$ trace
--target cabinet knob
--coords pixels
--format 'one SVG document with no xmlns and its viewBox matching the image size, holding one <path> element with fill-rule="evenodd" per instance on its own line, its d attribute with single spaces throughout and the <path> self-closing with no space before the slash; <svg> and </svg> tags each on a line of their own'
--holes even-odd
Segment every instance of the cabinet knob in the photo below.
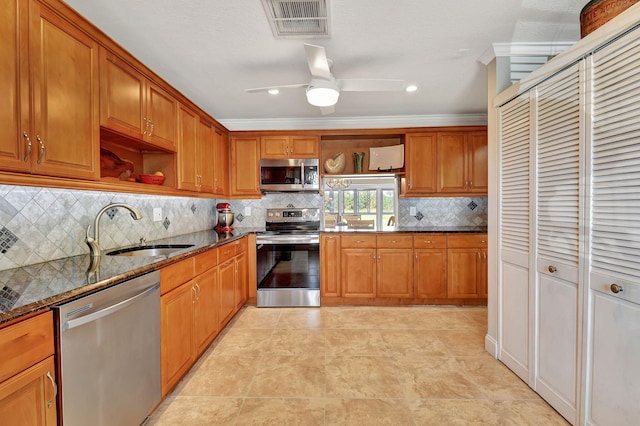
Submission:
<svg viewBox="0 0 640 426">
<path fill-rule="evenodd" d="M 550 265 L 548 266 L 548 270 L 550 273 L 554 273 L 557 272 L 557 267 L 553 266 L 554 265 Z"/>
<path fill-rule="evenodd" d="M 425 240 L 424 242 L 427 244 L 432 244 L 432 241 L 430 240 Z"/>
<path fill-rule="evenodd" d="M 623 292 L 623 287 L 620 285 L 614 283 L 610 285 L 610 290 L 615 294 L 617 294 Z"/>
</svg>

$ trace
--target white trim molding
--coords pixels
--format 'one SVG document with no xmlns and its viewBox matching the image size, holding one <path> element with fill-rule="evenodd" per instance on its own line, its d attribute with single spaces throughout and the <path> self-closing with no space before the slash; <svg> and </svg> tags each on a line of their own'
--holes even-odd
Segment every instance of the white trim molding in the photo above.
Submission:
<svg viewBox="0 0 640 426">
<path fill-rule="evenodd" d="M 496 57 L 529 56 L 544 56 L 549 57 L 557 55 L 565 51 L 574 45 L 577 41 L 566 41 L 562 42 L 531 42 L 509 43 L 493 43 L 477 60 L 486 66 Z"/>
</svg>

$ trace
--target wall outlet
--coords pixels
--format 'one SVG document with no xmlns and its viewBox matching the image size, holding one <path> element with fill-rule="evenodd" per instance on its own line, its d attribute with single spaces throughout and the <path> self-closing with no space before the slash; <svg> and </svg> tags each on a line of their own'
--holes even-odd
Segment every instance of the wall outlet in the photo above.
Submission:
<svg viewBox="0 0 640 426">
<path fill-rule="evenodd" d="M 245 217 L 251 216 L 251 207 L 248 206 L 244 208 L 244 213 L 243 213 Z"/>
<path fill-rule="evenodd" d="M 409 209 L 409 212 L 410 216 L 415 216 L 417 213 L 416 208 L 415 206 L 411 206 Z"/>
<path fill-rule="evenodd" d="M 156 222 L 162 221 L 162 208 L 158 208 L 160 207 L 156 208 L 153 208 L 153 221 Z"/>
</svg>

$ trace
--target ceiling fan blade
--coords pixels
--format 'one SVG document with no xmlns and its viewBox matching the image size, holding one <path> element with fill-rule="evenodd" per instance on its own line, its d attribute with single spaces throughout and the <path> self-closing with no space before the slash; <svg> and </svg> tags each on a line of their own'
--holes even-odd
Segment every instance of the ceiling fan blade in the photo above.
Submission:
<svg viewBox="0 0 640 426">
<path fill-rule="evenodd" d="M 315 77 L 319 77 L 325 79 L 330 79 L 330 68 L 325 49 L 324 47 L 305 43 L 304 46 L 309 68 L 312 76 Z"/>
<path fill-rule="evenodd" d="M 324 107 L 320 107 L 320 108 L 322 115 L 326 115 L 331 114 L 335 112 L 335 107 L 333 104 L 332 106 Z"/>
<path fill-rule="evenodd" d="M 308 87 L 308 83 L 302 83 L 300 84 L 284 85 L 255 88 L 245 89 L 245 92 L 250 93 L 254 93 L 267 92 L 272 89 L 279 89 L 277 90 L 285 89 L 300 88 L 304 88 Z"/>
<path fill-rule="evenodd" d="M 383 79 L 338 79 L 336 82 L 342 91 L 370 91 L 374 92 L 387 91 L 403 91 L 405 88 L 405 80 Z"/>
</svg>

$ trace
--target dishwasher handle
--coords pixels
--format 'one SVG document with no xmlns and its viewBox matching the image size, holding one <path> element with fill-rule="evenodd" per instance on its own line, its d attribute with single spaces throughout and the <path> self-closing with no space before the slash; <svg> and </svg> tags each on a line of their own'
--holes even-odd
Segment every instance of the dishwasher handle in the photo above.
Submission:
<svg viewBox="0 0 640 426">
<path fill-rule="evenodd" d="M 92 322 L 121 310 L 141 299 L 149 295 L 158 289 L 161 284 L 157 283 L 156 284 L 138 294 L 113 305 L 87 315 L 67 321 L 64 324 L 62 330 L 65 331 Z"/>
</svg>

